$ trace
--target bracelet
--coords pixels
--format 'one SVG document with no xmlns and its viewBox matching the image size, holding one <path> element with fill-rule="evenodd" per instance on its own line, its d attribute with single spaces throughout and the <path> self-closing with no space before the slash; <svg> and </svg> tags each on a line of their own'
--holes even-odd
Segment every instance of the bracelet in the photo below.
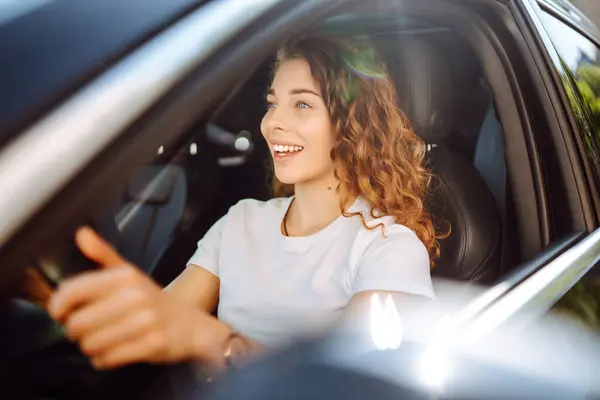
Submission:
<svg viewBox="0 0 600 400">
<path fill-rule="evenodd" d="M 232 357 L 232 343 L 233 339 L 238 338 L 239 334 L 235 331 L 232 330 L 229 335 L 224 353 L 223 354 L 224 362 L 226 367 L 229 368 L 233 366 Z"/>
</svg>

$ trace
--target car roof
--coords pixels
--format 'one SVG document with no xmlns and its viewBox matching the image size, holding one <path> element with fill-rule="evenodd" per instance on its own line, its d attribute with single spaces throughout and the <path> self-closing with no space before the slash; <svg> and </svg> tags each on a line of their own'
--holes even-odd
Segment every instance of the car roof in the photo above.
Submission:
<svg viewBox="0 0 600 400">
<path fill-rule="evenodd" d="M 0 70 L 0 147 L 37 119 L 71 95 L 82 86 L 104 71 L 117 60 L 199 5 L 203 0 L 174 0 L 154 2 L 151 8 L 144 1 L 95 1 L 64 0 L 46 2 L 36 7 L 15 11 L 14 16 L 0 24 L 0 52 L 2 58 Z"/>
<path fill-rule="evenodd" d="M 114 2 L 67 0 L 60 1 L 31 0 L 19 3 L 19 10 L 11 12 L 14 16 L 0 24 L 0 51 L 3 59 L 0 68 L 0 147 L 34 121 L 104 70 L 116 60 L 151 37 L 166 26 L 200 4 L 204 0 L 175 0 L 156 2 L 149 8 L 145 2 L 133 1 Z M 562 0 L 537 0 L 550 8 L 593 37 L 600 37 L 594 25 L 569 2 Z"/>
</svg>

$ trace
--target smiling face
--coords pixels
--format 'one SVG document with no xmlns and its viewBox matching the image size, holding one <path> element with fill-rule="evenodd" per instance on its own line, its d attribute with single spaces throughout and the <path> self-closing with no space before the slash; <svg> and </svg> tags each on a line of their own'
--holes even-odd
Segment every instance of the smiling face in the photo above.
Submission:
<svg viewBox="0 0 600 400">
<path fill-rule="evenodd" d="M 333 165 L 330 155 L 336 136 L 327 108 L 321 96 L 319 84 L 312 75 L 309 64 L 303 59 L 292 59 L 281 64 L 277 70 L 267 97 L 268 109 L 261 123 L 261 131 L 271 150 L 277 179 L 283 183 L 295 185 L 333 178 Z"/>
</svg>

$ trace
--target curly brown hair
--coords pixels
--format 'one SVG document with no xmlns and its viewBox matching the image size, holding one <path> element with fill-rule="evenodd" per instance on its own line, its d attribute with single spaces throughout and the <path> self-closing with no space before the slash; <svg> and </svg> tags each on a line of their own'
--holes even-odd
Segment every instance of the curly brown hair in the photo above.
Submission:
<svg viewBox="0 0 600 400">
<path fill-rule="evenodd" d="M 439 245 L 431 216 L 425 209 L 424 200 L 432 177 L 424 166 L 425 144 L 412 129 L 409 121 L 398 105 L 395 86 L 387 71 L 386 65 L 369 42 L 363 38 L 345 38 L 329 35 L 311 33 L 289 40 L 278 49 L 273 75 L 284 61 L 302 58 L 309 64 L 313 77 L 319 82 L 321 93 L 338 136 L 330 154 L 333 162 L 335 175 L 350 197 L 361 195 L 372 204 L 371 215 L 381 214 L 393 216 L 396 222 L 413 230 L 425 245 L 432 261 L 439 257 Z M 276 195 L 292 195 L 293 186 L 283 184 L 274 177 L 273 186 Z M 374 229 L 382 225 L 368 226 L 361 213 L 349 213 L 342 208 L 342 214 L 347 217 L 359 215 L 366 229 Z M 347 198 L 341 204 L 347 204 Z"/>
</svg>

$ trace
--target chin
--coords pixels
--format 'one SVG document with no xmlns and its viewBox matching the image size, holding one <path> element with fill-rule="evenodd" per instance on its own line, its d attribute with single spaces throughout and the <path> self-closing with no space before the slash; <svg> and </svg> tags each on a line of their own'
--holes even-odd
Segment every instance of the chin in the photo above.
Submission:
<svg viewBox="0 0 600 400">
<path fill-rule="evenodd" d="M 275 177 L 282 183 L 288 185 L 294 185 L 298 183 L 303 181 L 301 174 L 298 174 L 297 172 L 289 170 L 283 170 L 279 168 L 275 168 Z"/>
<path fill-rule="evenodd" d="M 295 185 L 298 181 L 298 180 L 293 178 L 286 174 L 275 174 L 277 180 L 283 184 L 288 185 Z"/>
</svg>

